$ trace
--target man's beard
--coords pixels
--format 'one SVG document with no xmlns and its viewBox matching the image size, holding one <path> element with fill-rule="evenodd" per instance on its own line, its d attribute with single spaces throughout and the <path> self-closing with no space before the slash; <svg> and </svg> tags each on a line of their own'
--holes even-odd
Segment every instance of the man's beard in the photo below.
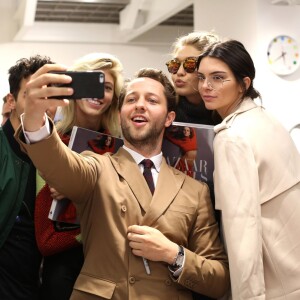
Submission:
<svg viewBox="0 0 300 300">
<path fill-rule="evenodd" d="M 154 148 L 159 140 L 159 138 L 165 127 L 164 123 L 155 124 L 155 125 L 142 133 L 137 132 L 136 134 L 132 132 L 134 130 L 128 125 L 127 125 L 126 121 L 121 119 L 121 126 L 122 132 L 124 139 L 128 141 L 132 146 L 137 147 L 141 147 L 150 146 Z"/>
</svg>

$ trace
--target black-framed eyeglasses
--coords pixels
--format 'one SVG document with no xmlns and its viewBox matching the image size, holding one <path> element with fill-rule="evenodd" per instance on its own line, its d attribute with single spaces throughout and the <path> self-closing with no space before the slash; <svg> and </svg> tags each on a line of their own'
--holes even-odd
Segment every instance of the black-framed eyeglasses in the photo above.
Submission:
<svg viewBox="0 0 300 300">
<path fill-rule="evenodd" d="M 210 76 L 206 78 L 201 74 L 197 74 L 198 80 L 199 78 L 198 87 L 201 89 L 204 84 L 206 79 L 207 79 L 207 85 L 209 89 L 213 90 L 217 90 L 223 87 L 224 82 L 231 81 L 230 79 L 225 79 L 221 76 L 217 75 Z"/>
<path fill-rule="evenodd" d="M 176 58 L 166 62 L 166 67 L 167 65 L 168 71 L 172 74 L 176 74 L 178 71 L 182 63 L 184 70 L 188 73 L 192 73 L 196 70 L 198 57 L 188 57 L 181 62 L 177 59 Z"/>
</svg>

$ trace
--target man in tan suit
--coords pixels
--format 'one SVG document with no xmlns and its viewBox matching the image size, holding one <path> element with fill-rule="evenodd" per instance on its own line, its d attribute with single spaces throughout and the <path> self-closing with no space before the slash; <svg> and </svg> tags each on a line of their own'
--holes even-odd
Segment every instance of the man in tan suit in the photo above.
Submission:
<svg viewBox="0 0 300 300">
<path fill-rule="evenodd" d="M 71 300 L 100 299 L 151 299 L 192 299 L 192 290 L 217 299 L 225 294 L 229 286 L 228 261 L 218 234 L 218 226 L 215 220 L 207 186 L 189 177 L 168 165 L 162 156 L 161 148 L 164 131 L 174 119 L 175 92 L 167 77 L 158 70 L 148 69 L 141 70 L 136 78 L 127 84 L 120 96 L 119 109 L 120 121 L 124 139 L 124 146 L 114 155 L 100 155 L 88 152 L 79 155 L 71 151 L 61 142 L 51 121 L 45 118 L 44 113 L 49 105 L 67 105 L 68 100 L 48 100 L 44 97 L 73 94 L 71 88 L 49 87 L 49 83 L 65 83 L 71 81 L 69 76 L 46 73 L 52 70 L 65 70 L 60 66 L 52 66 L 48 65 L 38 71 L 27 86 L 27 101 L 23 118 L 23 134 L 20 128 L 16 135 L 23 147 L 49 184 L 74 201 L 80 217 L 85 260 L 82 270 L 75 284 Z M 139 164 L 146 158 L 151 159 L 154 165 L 151 170 L 153 177 L 155 190 L 153 196 L 142 174 L 144 168 Z"/>
</svg>

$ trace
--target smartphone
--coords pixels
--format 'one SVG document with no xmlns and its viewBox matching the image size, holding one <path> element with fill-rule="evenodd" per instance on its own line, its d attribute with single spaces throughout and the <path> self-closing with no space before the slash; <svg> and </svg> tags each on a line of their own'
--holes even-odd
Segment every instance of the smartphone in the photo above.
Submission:
<svg viewBox="0 0 300 300">
<path fill-rule="evenodd" d="M 62 99 L 69 99 L 71 100 L 89 98 L 95 98 L 100 99 L 104 98 L 105 82 L 105 76 L 104 72 L 100 71 L 52 71 L 48 73 L 59 74 L 64 74 L 72 77 L 72 81 L 67 84 L 52 84 L 52 86 L 63 87 L 69 87 L 73 88 L 74 92 L 71 96 L 53 96 L 49 98 Z"/>
</svg>

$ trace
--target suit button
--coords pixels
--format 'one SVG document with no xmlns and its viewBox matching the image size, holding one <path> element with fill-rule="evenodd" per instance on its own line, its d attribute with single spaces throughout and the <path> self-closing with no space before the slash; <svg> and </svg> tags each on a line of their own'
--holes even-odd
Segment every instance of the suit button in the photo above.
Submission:
<svg viewBox="0 0 300 300">
<path fill-rule="evenodd" d="M 135 277 L 130 277 L 129 279 L 129 283 L 132 284 L 134 284 L 136 280 Z"/>
<path fill-rule="evenodd" d="M 169 286 L 172 284 L 170 279 L 166 279 L 165 282 L 166 285 Z"/>
<path fill-rule="evenodd" d="M 191 283 L 190 280 L 185 280 L 185 284 L 187 287 L 191 287 Z"/>
<path fill-rule="evenodd" d="M 193 288 L 194 286 L 194 282 L 190 280 L 186 280 L 185 283 L 185 285 L 189 288 Z"/>
<path fill-rule="evenodd" d="M 128 211 L 127 210 L 127 207 L 124 205 L 121 206 L 121 211 L 124 212 Z"/>
</svg>

